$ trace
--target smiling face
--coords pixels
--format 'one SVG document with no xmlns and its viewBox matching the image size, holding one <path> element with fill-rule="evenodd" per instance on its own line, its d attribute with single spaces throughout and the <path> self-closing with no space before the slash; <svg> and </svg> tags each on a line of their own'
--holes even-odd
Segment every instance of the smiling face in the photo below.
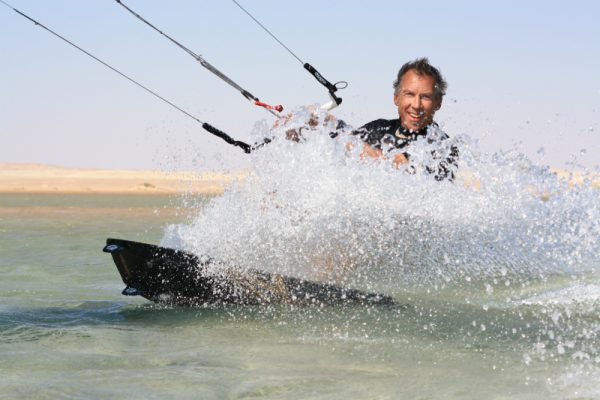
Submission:
<svg viewBox="0 0 600 400">
<path fill-rule="evenodd" d="M 412 69 L 406 72 L 402 77 L 398 88 L 394 95 L 394 102 L 398 109 L 399 116 L 403 126 L 409 130 L 416 131 L 432 123 L 434 114 L 441 106 L 441 96 L 437 97 L 435 94 L 435 81 L 433 77 L 424 74 L 420 75 Z"/>
</svg>

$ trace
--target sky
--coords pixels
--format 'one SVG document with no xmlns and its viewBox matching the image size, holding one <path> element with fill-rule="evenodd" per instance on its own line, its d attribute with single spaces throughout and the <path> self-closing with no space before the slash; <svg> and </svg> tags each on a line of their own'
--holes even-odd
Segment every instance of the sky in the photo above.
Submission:
<svg viewBox="0 0 600 400">
<path fill-rule="evenodd" d="M 599 169 L 600 137 L 600 2 L 593 0 L 474 1 L 470 0 L 412 2 L 380 0 L 306 1 L 237 0 L 286 44 L 302 61 L 312 63 L 329 81 L 348 81 L 349 87 L 338 92 L 344 103 L 333 114 L 356 127 L 375 119 L 397 117 L 391 85 L 399 68 L 404 62 L 425 56 L 442 71 L 449 85 L 442 109 L 435 116 L 448 135 L 466 135 L 479 142 L 482 151 L 493 152 L 516 148 L 538 163 L 560 168 Z M 27 20 L 0 4 L 0 162 L 41 163 L 73 167 L 128 169 L 238 169 L 248 166 L 244 153 L 205 132 L 197 122 L 180 113 Z M 9 0 L 12 5 L 201 119 L 223 130 L 239 140 L 247 140 L 257 121 L 274 122 L 274 117 L 247 101 L 228 85 L 200 66 L 193 58 L 129 14 L 113 0 Z M 124 0 L 125 4 L 228 75 L 232 79 L 265 102 L 284 105 L 288 111 L 299 106 L 329 101 L 326 90 L 303 69 L 301 63 L 290 55 L 229 0 L 176 1 Z"/>
</svg>

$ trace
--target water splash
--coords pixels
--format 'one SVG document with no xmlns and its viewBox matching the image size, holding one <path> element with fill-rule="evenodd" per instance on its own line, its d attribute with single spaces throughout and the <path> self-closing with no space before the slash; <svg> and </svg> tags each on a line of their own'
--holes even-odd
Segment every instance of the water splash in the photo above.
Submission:
<svg viewBox="0 0 600 400">
<path fill-rule="evenodd" d="M 555 274 L 580 274 L 594 269 L 598 258 L 600 226 L 600 202 L 596 191 L 590 184 L 574 187 L 544 166 L 535 165 L 516 150 L 484 155 L 470 138 L 461 136 L 437 144 L 419 140 L 411 146 L 411 166 L 394 167 L 390 161 L 395 151 L 390 151 L 384 160 L 361 160 L 361 145 L 355 137 L 343 134 L 332 140 L 329 135 L 337 123 L 317 111 L 302 108 L 285 124 L 270 130 L 264 123 L 256 126 L 253 137 L 275 136 L 273 143 L 252 154 L 253 169 L 247 179 L 234 185 L 223 196 L 213 199 L 190 224 L 169 227 L 163 243 L 245 267 L 352 285 L 373 290 L 401 291 L 413 286 L 450 285 L 473 281 L 516 276 L 525 281 Z M 436 163 L 433 153 L 448 154 L 452 145 L 460 147 L 459 173 L 454 183 L 436 181 L 426 168 Z M 286 140 L 293 128 L 299 142 Z"/>
</svg>

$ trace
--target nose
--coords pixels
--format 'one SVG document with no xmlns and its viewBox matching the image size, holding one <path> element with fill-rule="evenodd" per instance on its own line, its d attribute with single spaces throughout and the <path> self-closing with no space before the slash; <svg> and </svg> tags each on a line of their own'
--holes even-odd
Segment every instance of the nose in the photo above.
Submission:
<svg viewBox="0 0 600 400">
<path fill-rule="evenodd" d="M 422 101 L 420 97 L 421 96 L 415 96 L 412 98 L 411 105 L 414 109 L 418 110 L 422 109 Z"/>
</svg>

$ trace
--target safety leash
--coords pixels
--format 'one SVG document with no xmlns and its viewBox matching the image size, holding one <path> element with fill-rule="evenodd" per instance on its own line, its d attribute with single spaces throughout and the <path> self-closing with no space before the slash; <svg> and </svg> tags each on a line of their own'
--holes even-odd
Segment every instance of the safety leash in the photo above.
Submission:
<svg viewBox="0 0 600 400">
<path fill-rule="evenodd" d="M 243 88 L 208 62 L 200 55 L 194 52 L 165 33 L 119 0 L 115 0 L 115 1 L 138 19 L 165 37 L 177 46 L 193 57 L 195 59 L 204 67 L 238 91 L 248 100 L 252 102 L 256 105 L 265 108 L 274 115 L 279 118 L 279 116 L 275 111 L 280 112 L 284 109 L 282 105 L 270 105 L 260 101 L 258 98 Z"/>
<path fill-rule="evenodd" d="M 329 102 L 321 106 L 321 109 L 330 110 L 340 105 L 343 99 L 335 95 L 337 90 L 346 88 L 349 84 L 345 81 L 339 81 L 334 84 L 331 83 L 326 79 L 310 64 L 303 61 L 287 46 L 250 13 L 235 0 L 232 0 L 235 4 L 276 41 L 296 59 L 300 62 L 307 71 L 320 83 L 327 89 L 332 101 Z"/>
<path fill-rule="evenodd" d="M 1 3 L 10 8 L 17 13 L 53 35 L 57 37 L 98 62 L 142 89 L 201 124 L 204 129 L 214 135 L 222 139 L 233 146 L 240 147 L 246 153 L 250 153 L 254 150 L 270 142 L 270 139 L 265 138 L 262 142 L 255 143 L 254 145 L 250 145 L 244 142 L 235 140 L 225 133 L 208 123 L 201 120 L 172 102 L 166 99 L 154 91 L 143 85 L 110 65 L 54 31 L 10 5 L 3 0 L 0 0 Z"/>
</svg>

